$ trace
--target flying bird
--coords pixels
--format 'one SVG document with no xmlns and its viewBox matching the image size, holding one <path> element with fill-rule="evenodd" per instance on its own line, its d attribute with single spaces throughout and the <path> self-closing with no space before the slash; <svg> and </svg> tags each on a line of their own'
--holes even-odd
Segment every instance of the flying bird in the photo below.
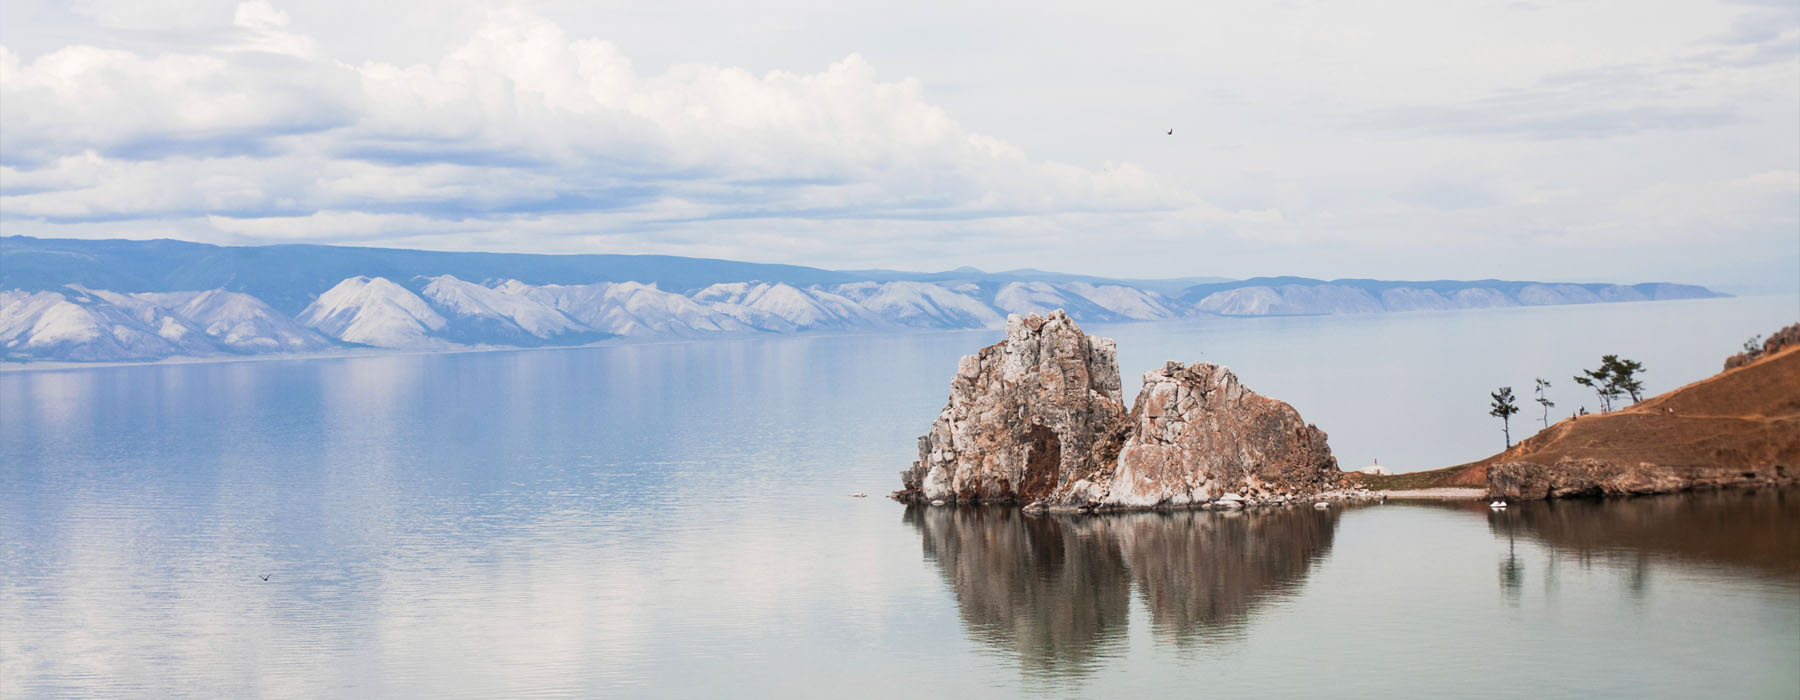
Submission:
<svg viewBox="0 0 1800 700">
<path fill-rule="evenodd" d="M 1168 136 L 1173 134 L 1173 130 L 1172 128 L 1167 131 Z"/>
<path fill-rule="evenodd" d="M 264 575 L 260 575 L 261 580 L 266 582 L 270 580 L 270 575 L 268 574 L 262 574 Z"/>
</svg>

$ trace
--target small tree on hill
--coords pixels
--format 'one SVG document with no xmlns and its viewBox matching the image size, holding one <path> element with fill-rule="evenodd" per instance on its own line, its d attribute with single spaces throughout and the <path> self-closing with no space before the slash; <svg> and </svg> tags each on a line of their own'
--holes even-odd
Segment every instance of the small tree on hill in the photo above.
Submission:
<svg viewBox="0 0 1800 700">
<path fill-rule="evenodd" d="M 1506 447 L 1510 449 L 1509 417 L 1519 412 L 1510 386 L 1501 388 L 1491 394 L 1492 401 L 1490 415 L 1501 418 L 1503 422 L 1503 434 L 1505 435 Z"/>
<path fill-rule="evenodd" d="M 1601 365 L 1598 369 L 1582 370 L 1582 374 L 1574 377 L 1575 383 L 1593 389 L 1600 398 L 1603 412 L 1611 412 L 1614 400 L 1629 395 L 1634 403 L 1640 401 L 1643 382 L 1635 377 L 1645 371 L 1642 363 L 1622 358 L 1614 354 L 1602 355 Z"/>
<path fill-rule="evenodd" d="M 1540 377 L 1535 379 L 1535 389 L 1536 397 L 1535 401 L 1541 405 L 1543 413 L 1541 419 L 1543 427 L 1547 428 L 1547 422 L 1548 408 L 1556 406 L 1554 402 L 1548 399 L 1545 395 L 1545 390 L 1551 387 L 1551 382 Z"/>
<path fill-rule="evenodd" d="M 1643 382 L 1635 377 L 1644 370 L 1643 365 L 1638 362 L 1626 359 L 1621 359 L 1614 355 L 1607 355 L 1602 358 L 1603 366 L 1610 366 L 1611 381 L 1617 390 L 1630 396 L 1634 404 L 1640 401 Z"/>
<path fill-rule="evenodd" d="M 1617 398 L 1621 394 L 1610 381 L 1610 374 L 1603 365 L 1602 369 L 1588 370 L 1582 370 L 1582 374 L 1574 376 L 1573 380 L 1579 385 L 1593 389 L 1600 401 L 1600 406 L 1603 413 L 1610 412 L 1613 399 Z"/>
</svg>

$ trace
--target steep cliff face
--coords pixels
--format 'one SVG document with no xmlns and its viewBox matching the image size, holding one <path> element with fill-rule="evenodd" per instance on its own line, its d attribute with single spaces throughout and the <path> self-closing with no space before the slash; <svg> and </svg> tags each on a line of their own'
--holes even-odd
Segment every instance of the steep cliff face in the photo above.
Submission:
<svg viewBox="0 0 1800 700">
<path fill-rule="evenodd" d="M 1048 315 L 1009 316 L 1006 339 L 960 360 L 948 403 L 919 444 L 920 460 L 902 474 L 905 498 L 983 502 L 1071 501 L 1095 497 L 1093 475 L 1110 472 L 1110 457 L 1116 453 L 1118 429 L 1125 415 L 1114 346 L 1109 339 L 1087 337 L 1060 309 Z"/>
<path fill-rule="evenodd" d="M 1336 487 L 1341 476 L 1322 430 L 1305 423 L 1289 404 L 1248 391 L 1227 368 L 1210 364 L 1183 365 L 1173 362 L 1146 374 L 1132 411 L 1129 437 L 1122 447 L 1104 504 L 1126 507 L 1182 506 L 1209 501 L 1230 493 L 1253 497 L 1311 494 Z"/>
<path fill-rule="evenodd" d="M 1129 415 L 1124 411 L 1114 347 L 1109 339 L 1087 337 L 1062 311 L 1046 316 L 1010 316 L 1006 340 L 963 358 L 951 385 L 950 400 L 919 444 L 920 459 L 902 474 L 901 500 L 1032 504 L 1052 508 L 1176 508 L 1204 504 L 1232 495 L 1229 504 L 1288 496 L 1310 496 L 1338 487 L 1340 476 L 1323 432 L 1303 422 L 1292 406 L 1248 391 L 1222 366 L 1171 364 L 1145 375 L 1144 387 Z"/>
</svg>

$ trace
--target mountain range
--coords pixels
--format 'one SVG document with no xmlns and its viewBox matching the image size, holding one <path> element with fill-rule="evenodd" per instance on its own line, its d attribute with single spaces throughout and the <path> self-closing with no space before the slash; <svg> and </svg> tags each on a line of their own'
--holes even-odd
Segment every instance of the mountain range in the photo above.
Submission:
<svg viewBox="0 0 1800 700">
<path fill-rule="evenodd" d="M 1008 314 L 1063 310 L 1080 322 L 1153 321 L 1195 317 L 1338 314 L 1722 297 L 1698 286 L 1662 283 L 1628 285 L 1543 283 L 1499 280 L 1408 282 L 1355 279 L 1325 281 L 1305 278 L 1127 280 L 1026 270 L 992 273 L 966 268 L 933 274 L 879 270 L 837 271 L 798 266 L 647 255 L 543 255 L 445 252 L 304 245 L 230 247 L 166 240 L 145 241 L 0 238 L 0 328 L 0 359 L 11 361 L 144 361 L 170 357 L 311 352 L 344 346 L 429 350 L 476 346 L 581 345 L 617 336 L 687 338 L 737 334 L 999 328 Z"/>
</svg>

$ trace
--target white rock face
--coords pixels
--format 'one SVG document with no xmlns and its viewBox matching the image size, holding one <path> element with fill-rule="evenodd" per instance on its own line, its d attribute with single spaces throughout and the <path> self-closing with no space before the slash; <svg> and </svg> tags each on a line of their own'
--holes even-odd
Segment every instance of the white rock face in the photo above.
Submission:
<svg viewBox="0 0 1800 700">
<path fill-rule="evenodd" d="M 708 287 L 693 295 L 695 300 L 752 327 L 776 331 L 803 330 L 840 330 L 890 328 L 894 325 L 848 298 L 816 288 L 803 290 L 784 283 L 758 283 L 716 284 Z"/>
<path fill-rule="evenodd" d="M 731 316 L 711 309 L 683 295 L 662 291 L 655 286 L 633 282 L 534 286 L 509 280 L 495 289 L 524 296 L 550 306 L 593 329 L 622 336 L 660 336 L 691 337 L 708 334 L 747 332 L 755 329 Z"/>
<path fill-rule="evenodd" d="M 1007 313 L 1048 315 L 1054 309 L 1079 322 L 1153 321 L 1208 314 L 1248 316 L 1426 311 L 1534 305 L 1717 297 L 1702 287 L 1672 284 L 1612 285 L 1545 284 L 1489 281 L 1470 283 L 1393 283 L 1365 280 L 1320 283 L 1294 278 L 1255 281 L 1179 301 L 1133 285 L 1043 281 L 859 282 L 802 288 L 786 283 L 748 282 L 719 283 L 685 294 L 635 282 L 599 282 L 583 285 L 535 285 L 512 279 L 489 286 L 442 275 L 405 281 L 421 292 L 380 277 L 354 277 L 338 282 L 292 320 L 250 295 L 222 290 L 119 293 L 72 286 L 34 293 L 9 292 L 0 319 L 5 322 L 0 351 L 9 359 L 143 360 L 172 356 L 310 351 L 328 347 L 335 341 L 380 347 L 426 349 L 473 345 L 522 346 L 587 343 L 608 335 L 688 338 L 722 334 L 892 330 L 902 328 L 958 329 L 999 327 Z"/>
<path fill-rule="evenodd" d="M 422 348 L 447 347 L 453 344 L 429 335 L 446 327 L 447 321 L 419 296 L 384 278 L 359 276 L 346 279 L 327 291 L 301 312 L 298 320 L 303 324 L 345 342 L 388 348 Z"/>
<path fill-rule="evenodd" d="M 1291 313 L 1285 310 L 1281 296 L 1275 289 L 1265 286 L 1252 286 L 1216 292 L 1198 301 L 1194 307 L 1196 311 L 1212 314 L 1244 316 L 1259 316 Z"/>
<path fill-rule="evenodd" d="M 1378 298 L 1384 310 L 1391 311 L 1442 310 L 1455 308 L 1454 303 L 1435 290 L 1407 288 L 1396 288 L 1382 291 Z"/>
<path fill-rule="evenodd" d="M 434 277 L 423 289 L 423 297 L 428 300 L 448 318 L 471 320 L 485 323 L 481 328 L 484 335 L 511 335 L 515 333 L 539 339 L 547 339 L 564 334 L 586 332 L 591 330 L 553 307 L 532 298 L 464 281 L 450 275 Z"/>
<path fill-rule="evenodd" d="M 75 298 L 88 297 L 99 300 L 92 305 L 97 308 L 100 302 L 112 306 L 119 312 L 126 314 L 142 323 L 144 328 L 170 343 L 171 347 L 166 354 L 196 356 L 212 354 L 218 351 L 209 341 L 205 333 L 188 319 L 177 314 L 165 307 L 136 297 L 103 290 L 93 290 L 70 284 L 67 288 Z"/>
<path fill-rule="evenodd" d="M 203 355 L 212 353 L 211 347 L 193 336 L 199 335 L 168 315 L 148 314 L 158 326 L 152 327 L 131 312 L 143 309 L 123 309 L 77 287 L 61 292 L 0 292 L 0 353 L 10 360 L 119 361 L 159 359 L 179 354 Z M 160 333 L 158 329 L 179 341 L 173 342 Z"/>
<path fill-rule="evenodd" d="M 1074 319 L 1085 321 L 1159 320 L 1183 315 L 1174 303 L 1155 293 L 1119 285 L 1096 285 L 1080 282 L 1058 283 L 1037 281 L 1008 283 L 1000 288 L 993 300 L 994 306 L 1008 314 L 1044 314 L 1056 309 L 1063 309 Z"/>
<path fill-rule="evenodd" d="M 973 285 L 964 285 L 968 292 L 928 283 L 899 281 L 895 282 L 863 282 L 835 286 L 831 291 L 862 306 L 879 317 L 904 326 L 922 328 L 976 328 L 999 327 L 1005 322 L 1003 316 L 973 296 L 979 289 Z"/>
<path fill-rule="evenodd" d="M 1173 318 L 1179 315 L 1167 299 L 1156 293 L 1119 285 L 1094 285 L 1087 283 L 1067 283 L 1059 287 L 1125 319 L 1144 321 Z"/>
<path fill-rule="evenodd" d="M 1466 288 L 1453 293 L 1449 298 L 1454 304 L 1456 308 L 1466 309 L 1511 307 L 1520 305 L 1518 301 L 1499 290 L 1490 288 Z"/>
<path fill-rule="evenodd" d="M 1601 297 L 1581 286 L 1568 284 L 1556 285 L 1546 285 L 1536 284 L 1523 287 L 1517 294 L 1518 301 L 1524 305 L 1582 304 L 1600 302 Z"/>
<path fill-rule="evenodd" d="M 216 289 L 193 292 L 138 293 L 131 296 L 169 310 L 197 327 L 216 345 L 235 352 L 250 353 L 302 352 L 319 350 L 331 346 L 330 340 L 280 313 L 260 300 L 246 294 Z"/>
<path fill-rule="evenodd" d="M 1004 285 L 995 296 L 994 303 L 1003 313 L 1021 315 L 1044 314 L 1066 305 L 1067 300 L 1051 285 L 1045 282 L 1015 282 Z"/>
</svg>

